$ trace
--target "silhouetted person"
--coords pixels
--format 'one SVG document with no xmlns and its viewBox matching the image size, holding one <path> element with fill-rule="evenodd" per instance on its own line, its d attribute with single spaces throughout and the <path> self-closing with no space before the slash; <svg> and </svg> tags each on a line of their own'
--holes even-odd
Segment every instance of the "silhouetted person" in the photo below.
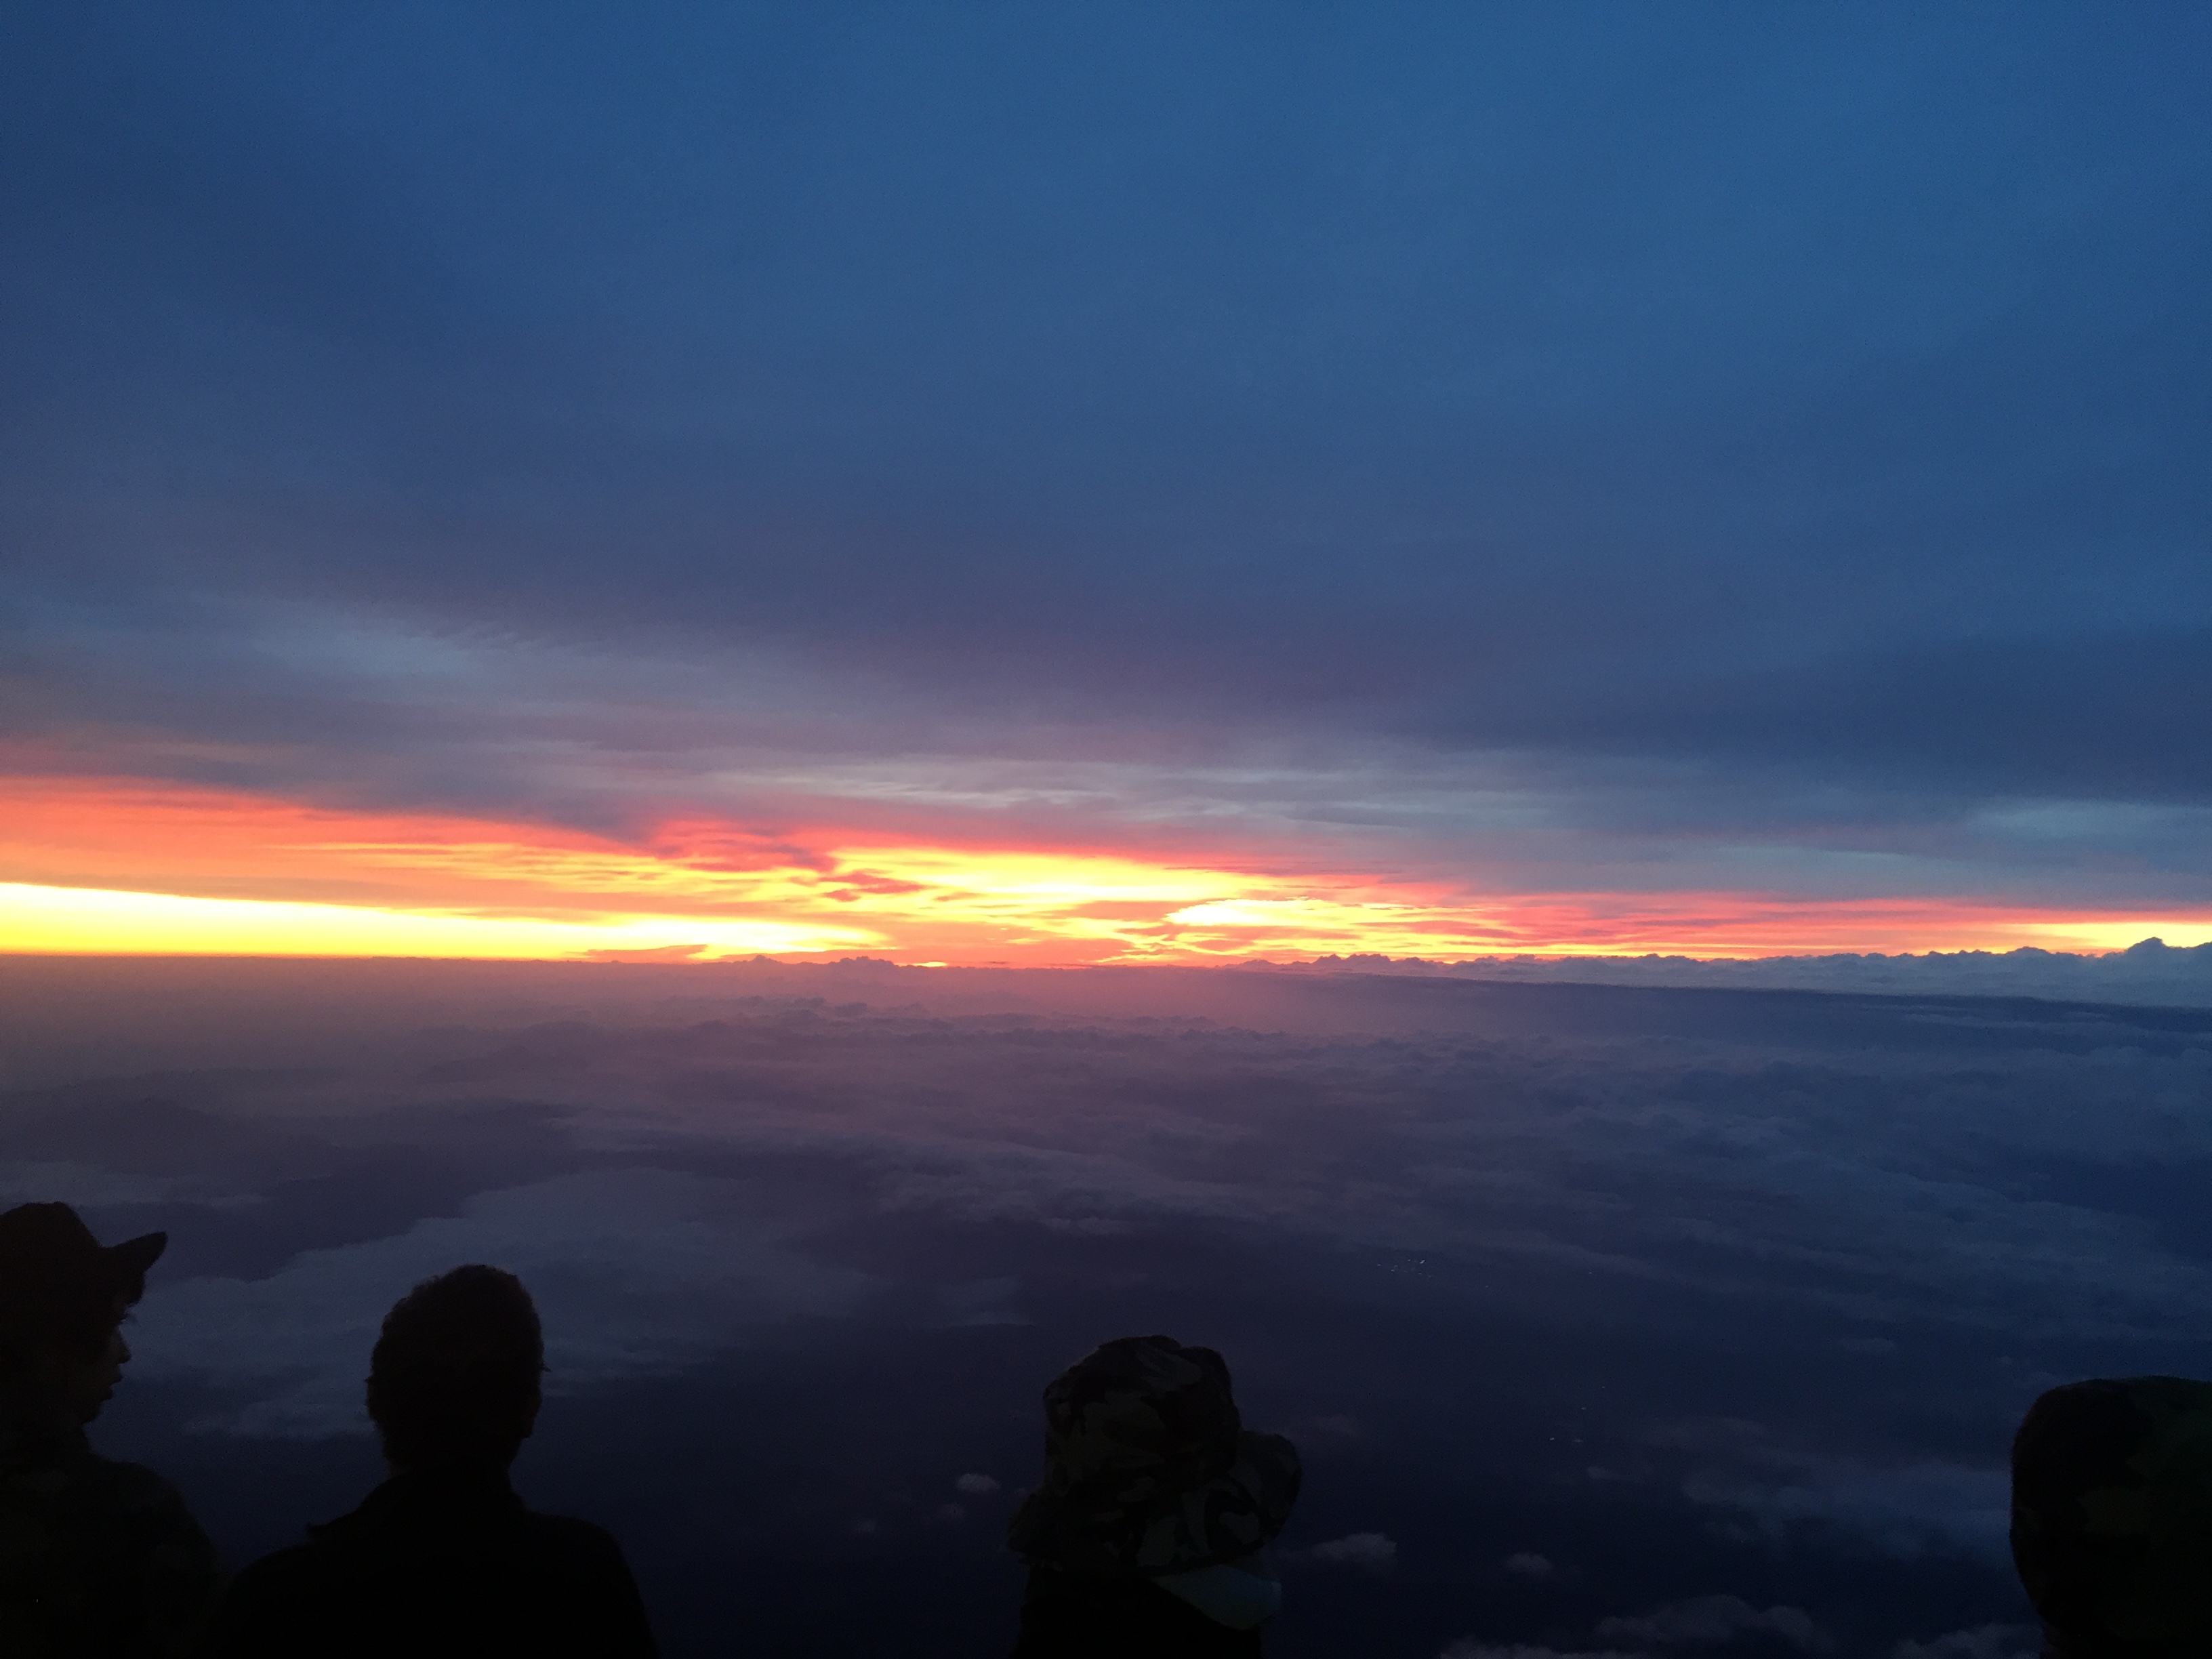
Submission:
<svg viewBox="0 0 2212 1659">
<path fill-rule="evenodd" d="M 1031 1567 L 1014 1659 L 1199 1659 L 1202 1656 L 1258 1656 L 1261 1626 L 1278 1610 L 1281 1596 L 1264 1551 L 1281 1530 L 1298 1492 L 1302 1473 L 1296 1449 L 1284 1437 L 1243 1430 L 1225 1364 L 1216 1352 L 1152 1335 L 1109 1341 L 1063 1373 L 1045 1389 L 1045 1477 L 1010 1523 L 1008 1543 Z"/>
<path fill-rule="evenodd" d="M 89 1449 L 84 1430 L 111 1396 L 131 1356 L 118 1328 L 167 1241 L 157 1231 L 105 1249 L 66 1204 L 25 1204 L 0 1215 L 0 1654 L 9 1659 L 167 1659 L 187 1652 L 221 1587 L 216 1554 L 172 1486 L 148 1469 L 99 1457 Z"/>
<path fill-rule="evenodd" d="M 2012 1548 L 2021 1581 L 2045 1625 L 2046 1659 L 2200 1659 L 2212 1652 L 2212 1383 L 2153 1376 L 2086 1381 L 2050 1390 L 2034 1403 L 2018 1431 L 2013 1449 Z"/>
<path fill-rule="evenodd" d="M 389 1312 L 372 1357 L 367 1407 L 380 1433 L 391 1475 L 352 1514 L 309 1530 L 309 1541 L 264 1558 L 242 1571 L 218 1610 L 203 1652 L 209 1659 L 405 1659 L 441 1655 L 480 1659 L 644 1659 L 654 1650 L 642 1606 L 619 1547 L 607 1533 L 582 1521 L 532 1514 L 514 1493 L 507 1472 L 539 1413 L 544 1343 L 529 1293 L 511 1273 L 471 1265 L 419 1285 Z"/>
</svg>

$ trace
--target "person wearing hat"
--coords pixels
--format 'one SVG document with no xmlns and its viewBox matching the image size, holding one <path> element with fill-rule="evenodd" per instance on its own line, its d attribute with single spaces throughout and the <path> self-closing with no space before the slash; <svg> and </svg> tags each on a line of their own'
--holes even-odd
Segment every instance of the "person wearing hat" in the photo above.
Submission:
<svg viewBox="0 0 2212 1659">
<path fill-rule="evenodd" d="M 1260 1626 L 1280 1607 L 1280 1590 L 1264 1553 L 1285 1523 L 1303 1475 L 1297 1453 L 1285 1437 L 1244 1430 L 1220 1354 L 1157 1335 L 1108 1341 L 1063 1373 L 1045 1389 L 1045 1478 L 1010 1522 L 1008 1546 L 1030 1565 L 1015 1659 L 1250 1659 L 1261 1652 Z"/>
<path fill-rule="evenodd" d="M 2079 1382 L 2049 1390 L 2033 1405 L 2014 1438 L 2010 1540 L 2020 1577 L 2045 1628 L 2045 1659 L 2200 1659 L 2212 1652 L 2212 1382 L 2154 1376 Z"/>
<path fill-rule="evenodd" d="M 104 1248 L 68 1205 L 26 1203 L 0 1215 L 0 1652 L 13 1659 L 166 1659 L 188 1652 L 222 1584 L 217 1555 L 172 1485 L 149 1469 L 103 1458 L 89 1449 L 84 1430 L 112 1395 L 131 1353 L 118 1328 L 167 1241 L 159 1231 Z"/>
</svg>

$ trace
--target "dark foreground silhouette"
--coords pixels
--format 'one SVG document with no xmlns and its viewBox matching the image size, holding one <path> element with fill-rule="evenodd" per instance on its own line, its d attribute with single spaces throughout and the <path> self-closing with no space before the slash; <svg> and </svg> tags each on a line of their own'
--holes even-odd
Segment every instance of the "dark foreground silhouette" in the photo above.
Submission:
<svg viewBox="0 0 2212 1659">
<path fill-rule="evenodd" d="M 201 1650 L 204 1659 L 288 1659 L 310 1654 L 339 1659 L 381 1656 L 531 1656 L 532 1659 L 647 1659 L 654 1647 L 642 1606 L 619 1547 L 606 1532 L 581 1521 L 532 1514 L 512 1491 L 507 1471 L 538 1416 L 544 1348 L 537 1314 L 520 1280 L 495 1268 L 471 1265 L 420 1285 L 390 1312 L 373 1356 L 367 1401 L 393 1472 L 351 1515 L 311 1530 L 307 1543 L 276 1553 L 245 1569 L 222 1601 Z"/>
<path fill-rule="evenodd" d="M 2048 1659 L 2201 1659 L 2212 1653 L 2212 1384 L 2166 1376 L 2088 1380 L 2050 1390 L 2033 1405 L 2016 1437 L 2013 1455 L 2012 1546 L 2022 1583 L 2045 1624 Z"/>
<path fill-rule="evenodd" d="M 216 1554 L 173 1487 L 150 1470 L 100 1457 L 89 1449 L 84 1431 L 112 1393 L 130 1356 L 119 1323 L 144 1292 L 144 1273 L 167 1245 L 160 1232 L 104 1249 L 67 1205 L 32 1203 L 0 1214 L 0 1653 L 9 1659 L 179 1658 L 189 1650 L 222 1583 Z"/>
<path fill-rule="evenodd" d="M 152 1471 L 99 1457 L 84 1437 L 131 1358 L 119 1327 L 167 1241 L 158 1232 L 104 1248 L 66 1205 L 33 1203 L 0 1214 L 0 1659 L 368 1659 L 368 1656 L 648 1659 L 654 1644 L 627 1564 L 612 1537 L 588 1522 L 531 1513 L 511 1489 L 507 1469 L 538 1419 L 544 1347 L 537 1312 L 520 1280 L 489 1266 L 463 1267 L 419 1285 L 391 1310 L 372 1355 L 367 1401 L 392 1473 L 356 1510 L 246 1569 L 225 1594 L 215 1553 L 173 1487 Z M 1267 1555 L 1299 1493 L 1300 1460 L 1287 1439 L 1244 1430 L 1220 1355 L 1150 1335 L 1106 1342 L 1046 1387 L 1044 1477 L 1012 1521 L 1007 1542 L 1030 1569 L 1014 1659 L 1253 1659 L 1282 1597 Z M 2012 1544 L 2022 1583 L 2045 1624 L 2046 1659 L 2204 1659 L 2212 1654 L 2212 1383 L 2155 1376 L 2074 1382 L 2041 1396 L 2014 1443 Z"/>
<path fill-rule="evenodd" d="M 1243 1430 L 1225 1364 L 1216 1352 L 1152 1335 L 1107 1342 L 1054 1380 L 1045 1390 L 1045 1477 L 1010 1523 L 1008 1545 L 1030 1565 L 1016 1659 L 1108 1659 L 1113 1656 L 1254 1656 L 1261 1651 L 1260 1626 L 1279 1609 L 1281 1594 L 1264 1552 L 1282 1529 L 1297 1494 L 1302 1474 L 1296 1449 L 1284 1437 Z"/>
</svg>

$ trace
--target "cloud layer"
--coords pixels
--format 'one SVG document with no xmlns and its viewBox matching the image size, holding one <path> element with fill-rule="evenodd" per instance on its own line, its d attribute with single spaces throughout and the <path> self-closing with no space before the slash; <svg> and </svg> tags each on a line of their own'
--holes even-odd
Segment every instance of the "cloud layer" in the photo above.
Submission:
<svg viewBox="0 0 2212 1659">
<path fill-rule="evenodd" d="M 674 1653 L 712 1652 L 739 1618 L 772 1644 L 864 1649 L 890 1627 L 947 1654 L 1000 1643 L 1016 1595 L 996 1532 L 1036 1470 L 1038 1388 L 1103 1337 L 1162 1329 L 1228 1354 L 1247 1418 L 1301 1444 L 1307 1487 L 1285 1548 L 1284 1654 L 1489 1652 L 1999 1654 L 2023 1615 L 2002 1547 L 2005 1444 L 2021 1410 L 2045 1386 L 2086 1372 L 2203 1372 L 2212 1304 L 2212 1239 L 2199 1216 L 2212 1037 L 2201 1011 L 1252 971 L 1059 974 L 824 968 L 51 963 L 10 969 L 11 1048 L 44 1069 L 0 1111 L 0 1185 L 76 1197 L 105 1237 L 162 1226 L 173 1241 L 131 1333 L 140 1358 L 100 1431 L 112 1449 L 175 1470 L 234 1550 L 263 1549 L 349 1504 L 374 1472 L 358 1391 L 378 1319 L 421 1276 L 473 1259 L 520 1272 L 544 1311 L 553 1393 L 523 1474 L 539 1501 L 606 1518 L 642 1559 Z"/>
<path fill-rule="evenodd" d="M 342 1249 L 303 1251 L 266 1279 L 196 1278 L 172 1286 L 138 1318 L 137 1358 L 143 1372 L 245 1393 L 252 1403 L 196 1425 L 243 1435 L 306 1437 L 368 1431 L 361 1397 L 366 1357 L 385 1310 L 415 1284 L 465 1261 L 491 1261 L 520 1275 L 533 1287 L 548 1333 L 549 1393 L 604 1387 L 643 1372 L 691 1366 L 741 1343 L 750 1328 L 800 1317 L 836 1318 L 850 1313 L 871 1285 L 867 1276 L 815 1263 L 782 1242 L 793 1226 L 757 1186 L 644 1169 L 583 1173 L 469 1198 L 459 1217 L 426 1217 L 397 1235 Z"/>
</svg>

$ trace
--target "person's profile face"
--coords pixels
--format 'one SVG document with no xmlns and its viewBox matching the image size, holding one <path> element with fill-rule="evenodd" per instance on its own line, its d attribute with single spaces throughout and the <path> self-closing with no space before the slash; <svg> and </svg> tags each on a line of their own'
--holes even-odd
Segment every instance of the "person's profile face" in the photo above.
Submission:
<svg viewBox="0 0 2212 1659">
<path fill-rule="evenodd" d="M 99 1356 L 81 1368 L 81 1382 L 70 1403 L 80 1422 L 92 1422 L 110 1399 L 119 1382 L 123 1367 L 132 1357 L 122 1334 L 119 1319 L 117 1326 L 111 1328 Z"/>
<path fill-rule="evenodd" d="M 50 1349 L 47 1364 L 55 1386 L 53 1396 L 72 1421 L 80 1425 L 92 1422 L 112 1396 L 120 1379 L 122 1368 L 132 1357 L 120 1329 L 129 1305 L 118 1297 L 113 1309 L 114 1322 L 108 1328 L 104 1344 L 94 1356 L 88 1358 Z"/>
</svg>

